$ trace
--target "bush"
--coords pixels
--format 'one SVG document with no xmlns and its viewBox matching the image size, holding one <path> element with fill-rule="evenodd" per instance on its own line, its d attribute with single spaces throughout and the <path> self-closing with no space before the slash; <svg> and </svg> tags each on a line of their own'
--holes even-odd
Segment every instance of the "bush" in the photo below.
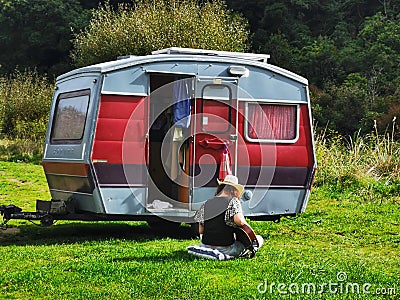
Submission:
<svg viewBox="0 0 400 300">
<path fill-rule="evenodd" d="M 49 113 L 54 87 L 48 81 L 46 77 L 38 75 L 35 71 L 28 71 L 22 72 L 16 71 L 7 78 L 0 78 L 0 131 L 3 136 L 9 139 L 27 139 L 33 141 L 40 141 L 44 140 L 47 127 Z"/>
<path fill-rule="evenodd" d="M 327 84 L 326 89 L 322 91 L 312 87 L 311 99 L 313 108 L 313 115 L 320 126 L 326 126 L 342 134 L 349 135 L 361 128 L 363 134 L 370 132 L 373 118 L 368 113 L 367 79 L 359 74 L 350 74 L 342 85 Z"/>
<path fill-rule="evenodd" d="M 135 6 L 120 5 L 115 12 L 107 2 L 97 10 L 95 10 L 89 26 L 86 30 L 76 35 L 74 42 L 74 49 L 71 54 L 73 60 L 77 66 L 82 66 L 116 59 L 117 56 L 128 55 L 147 55 L 152 51 L 173 46 L 178 47 L 184 47 L 243 52 L 248 49 L 246 43 L 249 36 L 248 25 L 245 19 L 227 10 L 225 4 L 221 1 L 206 2 L 200 6 L 196 0 L 149 1 L 139 1 Z"/>
<path fill-rule="evenodd" d="M 24 162 L 29 163 L 27 162 L 38 164 L 41 162 L 43 151 L 43 141 L 34 141 L 26 139 L 18 139 L 10 140 L 4 139 L 0 141 L 0 160 L 4 161 L 17 162 Z"/>
<path fill-rule="evenodd" d="M 38 75 L 35 71 L 28 71 L 22 72 L 16 71 L 8 77 L 0 77 L 0 160 L 32 162 L 38 163 L 41 158 L 43 147 L 43 143 L 45 136 L 52 97 L 53 89 L 53 85 L 43 76 Z"/>
</svg>

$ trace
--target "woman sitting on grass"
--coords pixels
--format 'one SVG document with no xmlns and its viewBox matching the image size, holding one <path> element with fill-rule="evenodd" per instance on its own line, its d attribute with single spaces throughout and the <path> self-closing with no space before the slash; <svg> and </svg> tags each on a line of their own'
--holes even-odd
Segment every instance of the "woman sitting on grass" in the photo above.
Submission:
<svg viewBox="0 0 400 300">
<path fill-rule="evenodd" d="M 200 247 L 215 249 L 227 256 L 232 257 L 239 257 L 245 249 L 244 244 L 235 239 L 234 231 L 235 227 L 242 227 L 248 224 L 245 219 L 242 210 L 241 204 L 239 200 L 245 188 L 238 183 L 238 178 L 233 175 L 227 175 L 223 181 L 218 181 L 218 187 L 215 196 L 204 203 L 196 214 L 195 219 L 199 224 L 199 231 L 201 238 Z M 263 243 L 263 238 L 257 234 L 258 247 L 261 247 Z"/>
</svg>

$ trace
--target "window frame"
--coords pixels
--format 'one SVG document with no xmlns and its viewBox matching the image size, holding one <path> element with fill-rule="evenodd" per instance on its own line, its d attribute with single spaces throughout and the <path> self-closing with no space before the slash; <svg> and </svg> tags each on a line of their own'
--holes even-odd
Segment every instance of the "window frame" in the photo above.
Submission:
<svg viewBox="0 0 400 300">
<path fill-rule="evenodd" d="M 245 104 L 245 109 L 244 132 L 245 138 L 248 142 L 267 143 L 275 143 L 288 144 L 292 144 L 297 142 L 299 138 L 300 116 L 300 104 L 293 102 L 275 102 L 259 100 L 253 101 L 247 101 Z M 295 134 L 294 138 L 289 140 L 275 139 L 255 139 L 249 136 L 249 128 L 248 124 L 249 120 L 249 104 L 267 105 L 284 106 L 296 106 L 295 118 L 296 116 L 295 124 L 296 128 L 295 129 Z"/>
<path fill-rule="evenodd" d="M 212 86 L 218 86 L 218 87 L 222 86 L 218 84 L 208 84 L 203 87 L 202 92 L 201 110 L 202 114 L 206 114 L 204 111 L 205 101 L 216 101 L 225 104 L 225 101 L 228 108 L 228 120 L 225 120 L 228 122 L 228 126 L 226 130 L 224 131 L 211 131 L 204 128 L 204 121 L 202 116 L 200 124 L 201 128 L 205 133 L 216 134 L 223 134 L 228 133 L 231 131 L 232 121 L 232 91 L 230 87 L 226 85 L 222 85 L 225 89 L 226 87 L 229 93 L 229 99 L 217 97 L 203 96 L 204 95 L 204 91 L 207 87 Z"/>
<path fill-rule="evenodd" d="M 85 89 L 76 91 L 61 93 L 57 97 L 55 109 L 53 115 L 51 132 L 50 137 L 50 144 L 81 144 L 84 136 L 86 127 L 87 119 L 91 97 L 91 89 Z M 83 125 L 82 132 L 80 138 L 73 138 L 75 139 L 67 138 L 54 138 L 54 134 L 57 123 L 57 114 L 59 107 L 60 101 L 71 98 L 80 97 L 83 96 L 88 96 L 88 99 L 85 114 L 85 120 Z"/>
</svg>

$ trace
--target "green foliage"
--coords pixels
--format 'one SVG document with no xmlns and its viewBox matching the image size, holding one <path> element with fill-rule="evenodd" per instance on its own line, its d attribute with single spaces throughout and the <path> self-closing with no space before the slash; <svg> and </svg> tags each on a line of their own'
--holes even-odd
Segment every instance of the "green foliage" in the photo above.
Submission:
<svg viewBox="0 0 400 300">
<path fill-rule="evenodd" d="M 7 138 L 14 139 L 26 139 L 34 141 L 43 141 L 47 127 L 48 117 L 53 91 L 53 84 L 49 83 L 46 77 L 37 74 L 36 72 L 30 71 L 22 72 L 16 71 L 9 77 L 0 77 L 0 133 Z"/>
<path fill-rule="evenodd" d="M 15 0 L 13 1 L 0 1 L 0 73 L 4 74 L 12 72 L 18 67 L 22 70 L 26 68 L 35 68 L 41 73 L 47 73 L 52 75 L 67 71 L 71 68 L 68 56 L 71 46 L 72 30 L 78 31 L 87 24 L 89 15 L 87 10 L 83 10 L 77 0 L 61 1 L 63 0 Z"/>
<path fill-rule="evenodd" d="M 343 134 L 351 135 L 360 128 L 369 128 L 364 124 L 368 124 L 371 126 L 374 120 L 366 119 L 366 113 L 368 110 L 368 100 L 366 78 L 358 74 L 350 74 L 345 82 L 339 86 L 332 84 L 327 85 L 325 89 L 312 94 L 312 104 L 314 108 L 314 117 L 319 127 L 326 127 L 326 126 Z M 370 128 L 365 132 L 371 132 Z"/>
<path fill-rule="evenodd" d="M 277 34 L 271 34 L 269 40 L 265 43 L 261 49 L 257 49 L 257 53 L 267 53 L 272 57 L 268 60 L 273 64 L 274 64 L 293 70 L 295 69 L 293 57 L 295 56 L 295 49 L 291 46 L 289 41 L 285 35 L 279 33 Z M 262 38 L 266 35 L 266 31 L 258 31 L 257 34 L 253 38 L 255 39 Z M 261 37 L 258 36 L 261 35 Z"/>
<path fill-rule="evenodd" d="M 41 163 L 43 152 L 43 141 L 35 141 L 28 139 L 14 139 L 10 140 L 6 139 L 2 139 L 0 142 L 0 161 L 23 162 L 29 162 L 37 164 Z"/>
<path fill-rule="evenodd" d="M 394 93 L 398 88 L 397 84 L 394 80 L 399 78 L 398 69 L 400 62 L 400 26 L 399 22 L 400 18 L 400 13 L 396 18 L 390 19 L 379 13 L 366 19 L 364 25 L 359 34 L 360 44 L 366 49 L 363 51 L 364 61 L 365 65 L 373 66 L 366 70 L 366 72 L 372 72 L 374 71 L 377 78 L 377 93 L 382 94 Z"/>
<path fill-rule="evenodd" d="M 174 46 L 244 52 L 247 48 L 248 31 L 246 20 L 226 9 L 225 4 L 221 1 L 205 2 L 200 5 L 194 0 L 188 0 L 182 1 L 175 0 L 171 1 L 140 1 L 135 6 L 121 5 L 115 11 L 106 3 L 94 12 L 89 27 L 74 37 L 74 50 L 71 55 L 76 65 L 81 66 L 115 59 L 121 55 L 149 55 L 151 51 Z"/>
<path fill-rule="evenodd" d="M 379 13 L 365 18 L 365 22 L 358 28 L 354 34 L 335 35 L 333 39 L 329 39 L 330 43 L 328 48 L 325 39 L 318 38 L 312 45 L 303 47 L 298 66 L 309 79 L 318 86 L 323 88 L 325 93 L 331 98 L 333 104 L 321 106 L 324 118 L 330 121 L 329 128 L 336 130 L 343 134 L 352 134 L 359 128 L 364 132 L 369 132 L 373 124 L 373 120 L 377 120 L 381 132 L 389 125 L 392 118 L 399 115 L 399 80 L 398 66 L 400 62 L 400 28 L 398 22 L 400 15 L 389 17 Z M 348 79 L 355 74 L 364 81 L 360 87 L 360 81 Z M 340 33 L 347 32 L 343 27 L 337 28 Z M 322 126 L 328 122 L 321 122 Z"/>
<path fill-rule="evenodd" d="M 300 49 L 297 61 L 297 69 L 302 70 L 304 75 L 312 82 L 318 86 L 322 86 L 325 83 L 331 82 L 338 77 L 341 70 L 337 57 L 338 57 L 338 50 L 333 41 L 329 37 L 321 36 L 309 45 L 306 45 Z"/>
</svg>

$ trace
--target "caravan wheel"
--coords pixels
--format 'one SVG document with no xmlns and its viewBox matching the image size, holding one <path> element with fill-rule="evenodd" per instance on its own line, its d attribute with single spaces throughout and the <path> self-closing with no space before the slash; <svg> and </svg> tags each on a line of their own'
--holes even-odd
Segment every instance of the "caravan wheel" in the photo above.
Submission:
<svg viewBox="0 0 400 300">
<path fill-rule="evenodd" d="M 48 227 L 54 224 L 54 220 L 52 216 L 50 215 L 47 215 L 43 216 L 40 220 L 41 225 L 45 227 Z"/>
</svg>

